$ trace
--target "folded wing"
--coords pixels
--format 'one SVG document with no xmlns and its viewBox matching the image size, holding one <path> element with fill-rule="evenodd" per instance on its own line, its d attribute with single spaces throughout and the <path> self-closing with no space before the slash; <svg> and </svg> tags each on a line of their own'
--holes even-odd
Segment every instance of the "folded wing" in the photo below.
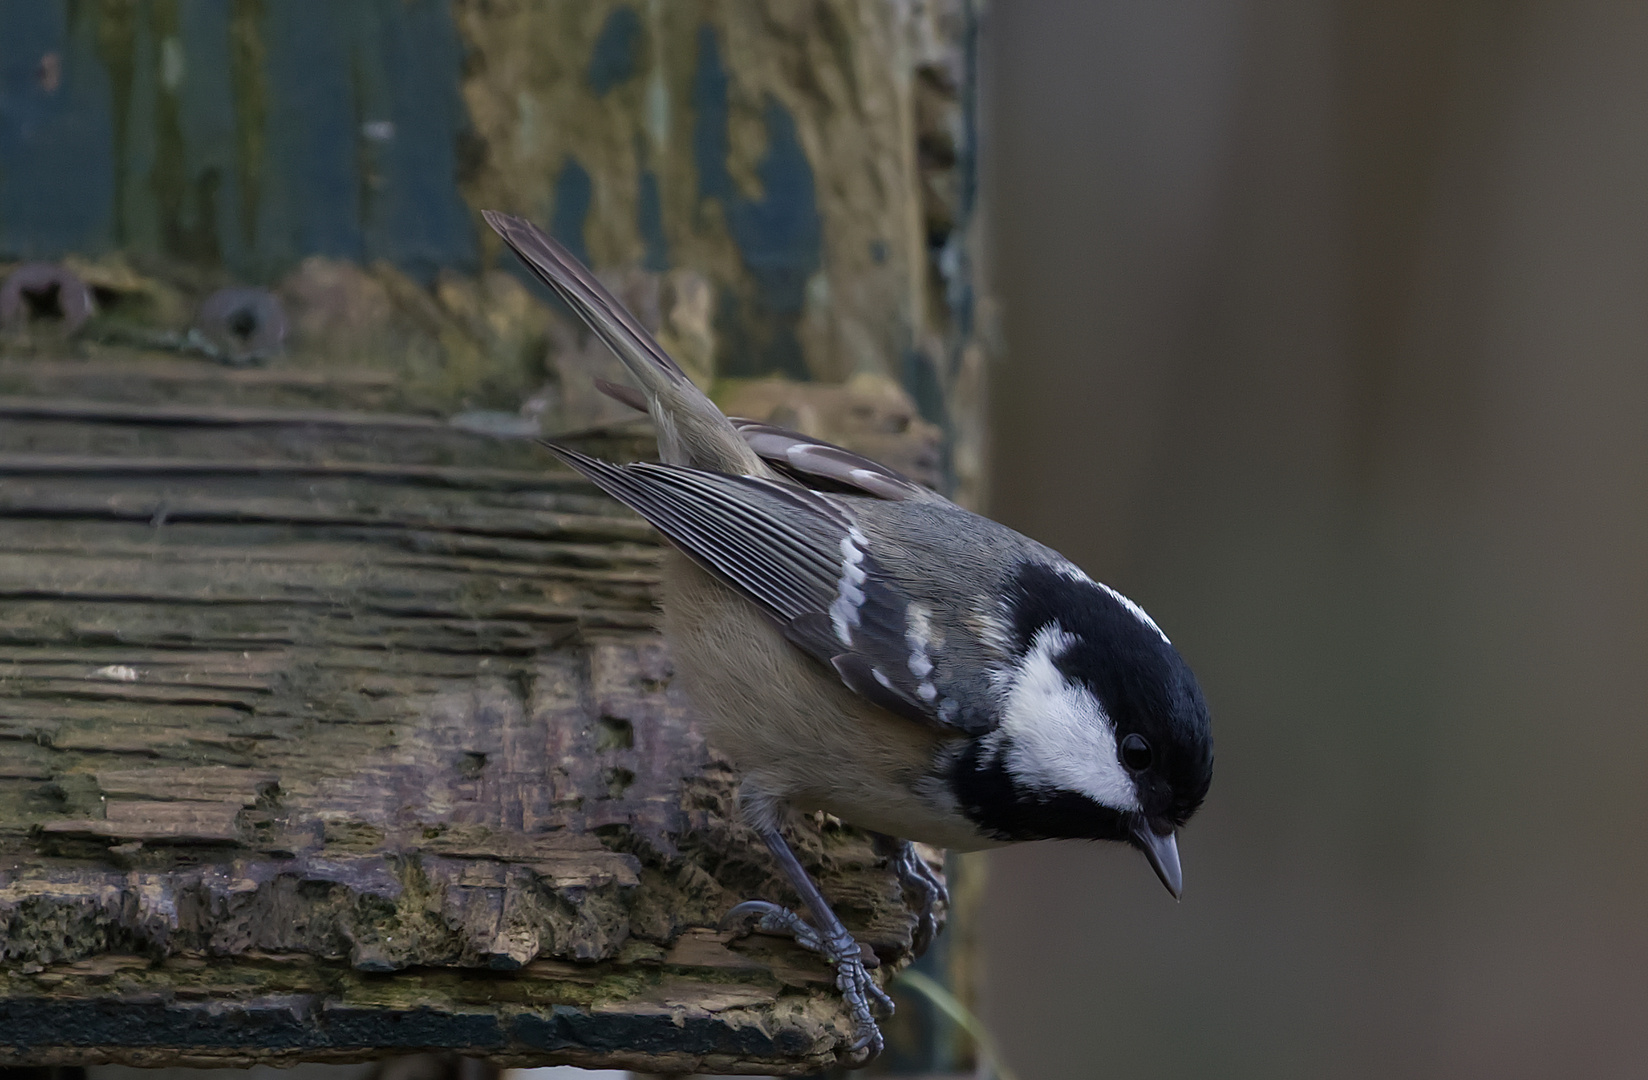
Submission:
<svg viewBox="0 0 1648 1080">
<path fill-rule="evenodd" d="M 946 694 L 930 663 L 911 662 L 912 619 L 924 618 L 879 561 L 844 500 L 781 482 L 665 464 L 613 465 L 554 444 L 546 444 L 559 458 L 654 525 L 677 548 L 758 606 L 798 649 L 833 667 L 845 686 L 878 706 L 913 720 L 954 729 L 960 711 Z"/>
</svg>

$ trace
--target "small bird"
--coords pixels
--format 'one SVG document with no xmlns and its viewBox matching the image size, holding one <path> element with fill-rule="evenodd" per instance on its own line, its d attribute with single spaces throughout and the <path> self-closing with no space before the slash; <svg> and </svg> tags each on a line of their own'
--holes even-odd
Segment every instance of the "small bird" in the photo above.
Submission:
<svg viewBox="0 0 1648 1080">
<path fill-rule="evenodd" d="M 565 248 L 526 220 L 490 211 L 484 217 L 531 271 L 563 299 L 617 355 L 640 389 L 597 382 L 603 392 L 651 415 L 662 463 L 616 465 L 546 442 L 561 460 L 656 527 L 671 545 L 663 580 L 664 633 L 712 742 L 739 766 L 744 811 L 812 915 L 812 924 L 776 904 L 750 900 L 730 910 L 727 923 L 790 936 L 831 963 L 855 1027 L 849 1058 L 862 1064 L 882 1049 L 873 1007 L 892 1010 L 861 950 L 793 854 L 780 832 L 788 810 L 821 811 L 877 834 L 904 886 L 916 894 L 923 917 L 917 940 L 931 935 L 931 909 L 945 899 L 942 883 L 912 850 L 911 840 L 963 851 L 1052 837 L 1117 840 L 1139 849 L 1175 898 L 1183 887 L 1175 834 L 1201 805 L 1210 784 L 1213 756 L 1209 714 L 1197 681 L 1166 635 L 1139 606 L 1043 545 L 959 506 L 895 471 L 849 451 L 782 428 L 723 416 L 642 326 Z"/>
</svg>

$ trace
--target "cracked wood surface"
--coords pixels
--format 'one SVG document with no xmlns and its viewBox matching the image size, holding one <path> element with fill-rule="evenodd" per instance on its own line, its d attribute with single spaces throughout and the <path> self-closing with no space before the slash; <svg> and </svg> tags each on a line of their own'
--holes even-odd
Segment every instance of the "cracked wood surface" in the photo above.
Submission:
<svg viewBox="0 0 1648 1080">
<path fill-rule="evenodd" d="M 443 1046 L 510 1061 L 630 1067 L 651 1072 L 801 1072 L 833 1062 L 850 1033 L 825 964 L 782 940 L 732 940 L 713 928 L 726 908 L 749 896 L 795 902 L 735 813 L 736 775 L 703 737 L 676 685 L 653 612 L 659 551 L 653 533 L 525 443 L 494 441 L 427 417 L 248 405 L 245 386 L 281 388 L 279 373 L 161 364 L 167 396 L 185 382 L 190 405 L 159 409 L 85 395 L 60 397 L 61 360 L 5 363 L 8 386 L 48 390 L 0 399 L 0 999 L 1 1063 L 241 1064 L 358 1057 Z M 797 847 L 850 927 L 894 969 L 907 959 L 913 923 L 894 878 L 859 833 L 798 822 Z M 124 398 L 145 367 L 132 357 L 115 389 Z M 337 398 L 371 376 L 337 370 Z M 325 389 L 312 372 L 291 372 L 308 390 Z"/>
</svg>

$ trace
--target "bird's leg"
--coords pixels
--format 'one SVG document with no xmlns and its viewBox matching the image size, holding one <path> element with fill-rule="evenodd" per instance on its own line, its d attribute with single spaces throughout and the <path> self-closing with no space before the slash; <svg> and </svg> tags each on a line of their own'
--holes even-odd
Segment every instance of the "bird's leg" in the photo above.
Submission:
<svg viewBox="0 0 1648 1080">
<path fill-rule="evenodd" d="M 948 912 L 949 896 L 945 881 L 916 851 L 912 842 L 873 832 L 874 842 L 878 853 L 886 857 L 904 889 L 916 897 L 914 911 L 918 919 L 913 937 L 912 952 L 918 956 L 924 954 L 937 933 L 939 907 Z"/>
<path fill-rule="evenodd" d="M 866 963 L 865 952 L 834 913 L 775 826 L 760 828 L 761 836 L 813 917 L 811 926 L 794 912 L 765 901 L 747 901 L 733 907 L 722 921 L 722 926 L 741 925 L 746 929 L 792 937 L 799 945 L 822 956 L 836 971 L 835 983 L 846 1003 L 854 1023 L 854 1041 L 850 1049 L 860 1064 L 876 1057 L 884 1045 L 872 1008 L 877 1005 L 890 1016 L 894 1004 L 875 982 L 868 971 L 876 962 Z"/>
</svg>

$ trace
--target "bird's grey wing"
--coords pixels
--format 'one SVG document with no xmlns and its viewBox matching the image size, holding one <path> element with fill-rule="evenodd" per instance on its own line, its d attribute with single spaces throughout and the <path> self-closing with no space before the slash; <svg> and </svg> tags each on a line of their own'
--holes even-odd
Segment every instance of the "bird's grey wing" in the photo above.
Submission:
<svg viewBox="0 0 1648 1080">
<path fill-rule="evenodd" d="M 754 603 L 773 621 L 795 647 L 831 667 L 849 689 L 882 708 L 916 721 L 960 731 L 967 725 L 960 704 L 945 693 L 942 678 L 923 649 L 926 617 L 883 566 L 846 505 L 832 497 L 775 481 L 663 464 L 613 465 L 554 444 L 546 444 L 559 458 L 654 525 L 674 546 Z"/>
<path fill-rule="evenodd" d="M 887 501 L 947 501 L 935 492 L 893 469 L 834 444 L 767 423 L 731 416 L 731 422 L 748 445 L 762 458 L 779 470 L 802 484 L 870 496 Z"/>
</svg>

